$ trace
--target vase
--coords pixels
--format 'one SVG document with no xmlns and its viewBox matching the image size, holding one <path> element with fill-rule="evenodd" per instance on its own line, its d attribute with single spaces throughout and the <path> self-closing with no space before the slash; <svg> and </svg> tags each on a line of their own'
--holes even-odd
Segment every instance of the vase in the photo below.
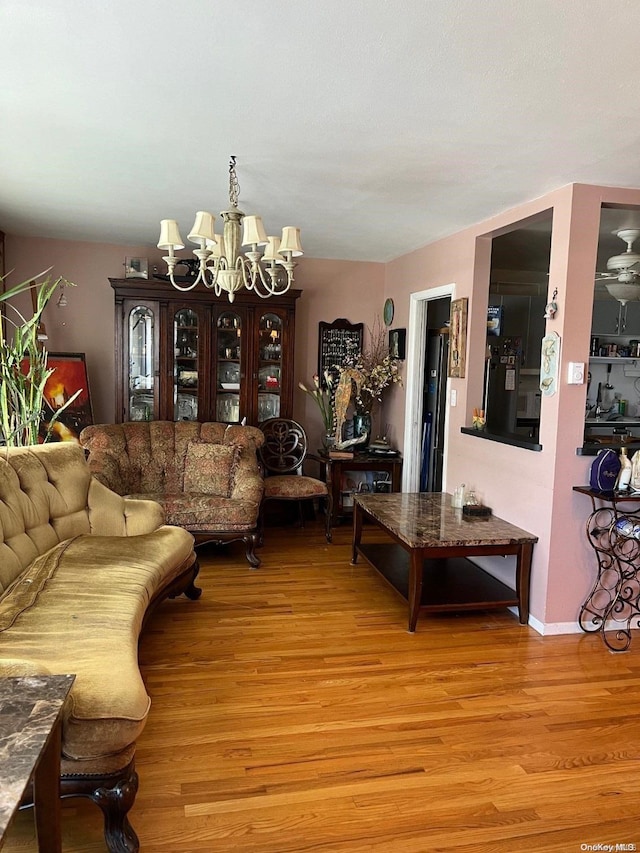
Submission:
<svg viewBox="0 0 640 853">
<path fill-rule="evenodd" d="M 353 418 L 353 435 L 356 439 L 366 434 L 366 440 L 357 445 L 362 448 L 367 447 L 371 438 L 372 419 L 371 414 L 366 412 L 364 413 L 356 413 Z"/>
</svg>

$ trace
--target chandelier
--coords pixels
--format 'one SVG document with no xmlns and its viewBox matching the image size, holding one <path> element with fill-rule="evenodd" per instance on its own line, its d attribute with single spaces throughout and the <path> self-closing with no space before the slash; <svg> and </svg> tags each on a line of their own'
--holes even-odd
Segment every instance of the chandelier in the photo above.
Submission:
<svg viewBox="0 0 640 853">
<path fill-rule="evenodd" d="M 263 298 L 286 293 L 293 282 L 294 258 L 303 254 L 300 242 L 300 228 L 285 225 L 280 238 L 267 235 L 260 216 L 245 214 L 237 208 L 240 189 L 235 169 L 236 157 L 232 155 L 229 166 L 229 209 L 220 213 L 223 223 L 222 235 L 214 232 L 214 215 L 199 210 L 187 239 L 198 246 L 193 251 L 197 261 L 182 261 L 174 252 L 185 248 L 176 220 L 162 219 L 158 248 L 169 252 L 163 259 L 167 264 L 169 280 L 175 288 L 182 291 L 193 290 L 201 281 L 207 288 L 213 288 L 216 296 L 220 296 L 223 291 L 227 293 L 229 302 L 233 302 L 237 291 L 244 287 Z M 184 286 L 175 280 L 174 273 L 176 265 L 184 262 L 198 274 L 193 282 Z M 243 254 L 241 246 L 249 247 Z"/>
</svg>

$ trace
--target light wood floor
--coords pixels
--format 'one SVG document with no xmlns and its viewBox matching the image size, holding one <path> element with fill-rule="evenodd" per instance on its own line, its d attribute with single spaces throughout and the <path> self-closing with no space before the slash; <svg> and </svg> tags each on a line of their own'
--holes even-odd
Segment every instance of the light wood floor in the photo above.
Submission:
<svg viewBox="0 0 640 853">
<path fill-rule="evenodd" d="M 210 550 L 202 557 L 202 599 L 167 601 L 156 612 L 141 642 L 140 658 L 153 705 L 136 753 L 141 786 L 131 816 L 144 853 L 207 851 L 211 853 L 288 853 L 295 851 L 355 853 L 579 853 L 588 844 L 636 845 L 618 849 L 640 849 L 640 631 L 628 654 L 612 655 L 595 636 L 541 637 L 507 611 L 421 618 L 415 636 L 406 632 L 406 607 L 366 564 L 350 567 L 349 527 L 334 530 L 334 545 L 327 545 L 318 522 L 304 529 L 268 529 L 260 569 L 250 570 L 240 549 Z M 63 807 L 64 853 L 104 851 L 100 812 L 92 804 L 76 801 Z M 34 850 L 31 813 L 20 814 L 4 850 Z"/>
</svg>

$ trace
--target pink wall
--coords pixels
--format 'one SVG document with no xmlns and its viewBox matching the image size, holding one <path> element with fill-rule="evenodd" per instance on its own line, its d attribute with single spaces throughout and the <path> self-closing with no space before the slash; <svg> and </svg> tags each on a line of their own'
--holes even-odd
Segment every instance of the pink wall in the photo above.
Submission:
<svg viewBox="0 0 640 853">
<path fill-rule="evenodd" d="M 555 631 L 575 626 L 579 608 L 594 579 L 594 556 L 585 543 L 584 524 L 590 509 L 588 499 L 572 492 L 571 486 L 586 483 L 590 458 L 575 455 L 582 442 L 586 385 L 571 386 L 566 383 L 568 361 L 588 362 L 600 206 L 603 201 L 626 206 L 640 206 L 640 191 L 571 184 L 534 201 L 508 211 L 464 231 L 391 262 L 386 269 L 385 294 L 395 299 L 397 326 L 408 325 L 410 294 L 453 282 L 456 297 L 469 298 L 467 378 L 449 380 L 457 392 L 458 406 L 448 409 L 448 460 L 446 490 L 451 491 L 460 481 L 473 486 L 495 513 L 540 537 L 534 551 L 531 591 L 531 612 L 535 620 Z M 472 409 L 481 402 L 489 270 L 488 240 L 519 221 L 551 208 L 554 212 L 549 294 L 557 287 L 559 310 L 555 318 L 547 322 L 547 332 L 557 331 L 562 339 L 559 392 L 543 399 L 541 422 L 541 453 L 461 435 L 460 427 L 470 425 Z M 397 392 L 388 399 L 386 416 L 404 427 L 404 393 Z M 407 374 L 411 369 L 410 357 L 406 364 Z"/>
<path fill-rule="evenodd" d="M 12 271 L 6 283 L 18 283 L 52 266 L 52 276 L 64 276 L 77 286 L 66 291 L 68 306 L 62 309 L 50 304 L 44 318 L 49 338 L 47 345 L 50 351 L 85 352 L 96 422 L 111 422 L 114 418 L 114 300 L 108 277 L 123 277 L 124 257 L 149 257 L 150 269 L 155 261 L 164 269 L 158 249 L 148 247 L 32 239 L 8 235 L 6 239 L 7 271 Z M 308 259 L 304 257 L 296 269 L 295 287 L 304 291 L 297 303 L 296 321 L 295 382 L 309 383 L 317 369 L 318 343 L 318 323 L 344 317 L 351 322 L 362 322 L 372 327 L 376 314 L 382 316 L 384 281 L 383 264 Z M 301 391 L 295 391 L 294 414 L 307 428 L 312 448 L 317 447 L 323 432 L 318 407 Z M 27 297 L 22 304 L 31 305 Z"/>
</svg>

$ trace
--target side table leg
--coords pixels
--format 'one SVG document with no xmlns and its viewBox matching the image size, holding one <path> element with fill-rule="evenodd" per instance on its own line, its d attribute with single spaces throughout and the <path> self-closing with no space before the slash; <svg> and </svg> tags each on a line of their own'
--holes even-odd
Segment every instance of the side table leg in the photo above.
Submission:
<svg viewBox="0 0 640 853">
<path fill-rule="evenodd" d="M 363 512 L 357 501 L 354 501 L 353 520 L 352 553 L 351 565 L 356 565 L 358 556 L 358 550 L 361 540 L 363 524 Z"/>
<path fill-rule="evenodd" d="M 529 612 L 530 575 L 533 547 L 533 543 L 523 543 L 520 547 L 517 555 L 516 574 L 516 591 L 518 602 L 519 620 L 520 624 L 528 624 Z"/>
<path fill-rule="evenodd" d="M 409 613 L 408 630 L 411 633 L 415 632 L 422 598 L 423 576 L 423 569 L 424 563 L 422 550 L 418 549 L 411 549 L 410 554 L 409 573 L 408 596 Z"/>
<path fill-rule="evenodd" d="M 58 720 L 51 732 L 48 742 L 41 756 L 34 773 L 33 782 L 33 793 L 37 841 L 39 853 L 61 853 L 60 767 L 61 745 L 61 720 Z"/>
</svg>

